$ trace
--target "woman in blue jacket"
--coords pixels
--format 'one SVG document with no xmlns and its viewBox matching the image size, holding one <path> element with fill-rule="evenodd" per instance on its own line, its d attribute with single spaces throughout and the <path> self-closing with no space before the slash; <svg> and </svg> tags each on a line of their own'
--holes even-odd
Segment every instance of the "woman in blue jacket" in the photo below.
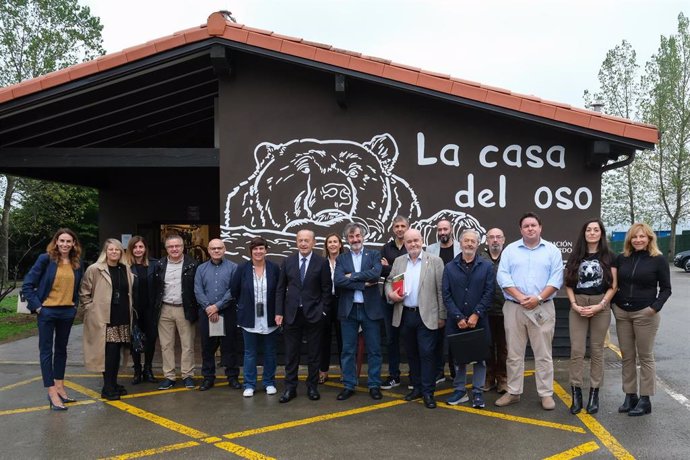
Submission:
<svg viewBox="0 0 690 460">
<path fill-rule="evenodd" d="M 263 341 L 264 353 L 263 384 L 267 394 L 272 395 L 277 393 L 275 385 L 276 357 L 276 339 L 278 327 L 275 322 L 275 305 L 276 291 L 280 269 L 277 265 L 265 259 L 268 246 L 267 241 L 260 237 L 254 237 L 249 244 L 250 260 L 241 265 L 237 268 L 233 277 L 231 288 L 233 298 L 237 300 L 237 325 L 243 328 L 244 350 L 244 397 L 253 397 L 257 383 L 257 372 L 256 367 L 259 341 Z"/>
<path fill-rule="evenodd" d="M 76 234 L 68 228 L 59 228 L 46 248 L 47 252 L 40 255 L 24 279 L 22 294 L 27 301 L 29 310 L 37 316 L 41 369 L 44 385 L 48 390 L 49 407 L 53 410 L 67 410 L 65 403 L 76 401 L 67 395 L 64 385 L 64 378 L 67 356 L 67 345 L 71 329 L 76 313 L 78 301 L 78 290 L 83 273 L 81 258 L 81 248 Z"/>
</svg>

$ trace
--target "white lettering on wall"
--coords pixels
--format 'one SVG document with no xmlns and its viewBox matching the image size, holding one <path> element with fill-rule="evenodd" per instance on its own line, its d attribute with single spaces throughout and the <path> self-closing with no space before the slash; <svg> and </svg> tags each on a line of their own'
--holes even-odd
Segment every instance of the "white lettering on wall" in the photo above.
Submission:
<svg viewBox="0 0 690 460">
<path fill-rule="evenodd" d="M 441 149 L 440 157 L 442 162 L 447 165 L 452 166 L 460 166 L 459 155 L 459 146 L 455 144 L 448 144 Z M 452 157 L 449 159 L 447 156 L 448 152 L 452 152 Z"/>
<path fill-rule="evenodd" d="M 432 165 L 437 163 L 437 158 L 427 158 L 423 155 L 425 155 L 425 135 L 421 132 L 417 132 L 418 156 L 418 165 L 422 166 L 427 165 Z"/>
<path fill-rule="evenodd" d="M 572 197 L 574 192 L 568 187 L 559 187 L 554 193 L 548 186 L 541 186 L 535 193 L 534 199 L 535 205 L 541 209 L 545 209 L 550 208 L 555 198 L 557 208 L 565 210 L 572 209 L 574 206 L 582 210 L 588 209 L 591 205 L 593 200 L 592 192 L 586 187 L 579 187 L 574 194 L 574 202 Z"/>
<path fill-rule="evenodd" d="M 456 205 L 462 208 L 473 208 L 475 205 L 475 195 L 474 174 L 471 173 L 467 175 L 467 188 L 463 190 L 459 190 L 455 195 L 455 201 Z M 476 200 L 480 206 L 487 208 L 495 207 L 497 203 L 494 199 L 495 193 L 493 190 L 487 188 L 477 192 L 476 196 Z M 506 207 L 506 179 L 504 175 L 500 175 L 498 186 L 498 205 L 501 209 Z"/>
</svg>

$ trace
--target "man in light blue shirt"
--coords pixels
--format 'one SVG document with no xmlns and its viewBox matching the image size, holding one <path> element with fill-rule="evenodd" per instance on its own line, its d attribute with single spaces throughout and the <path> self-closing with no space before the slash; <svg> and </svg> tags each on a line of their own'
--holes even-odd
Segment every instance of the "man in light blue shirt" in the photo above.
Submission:
<svg viewBox="0 0 690 460">
<path fill-rule="evenodd" d="M 494 403 L 498 406 L 505 406 L 519 402 L 523 390 L 524 378 L 524 356 L 528 339 L 534 352 L 536 382 L 543 409 L 552 410 L 556 407 L 553 398 L 553 377 L 552 342 L 555 325 L 555 310 L 553 298 L 563 282 L 563 264 L 561 252 L 551 243 L 541 238 L 542 224 L 538 216 L 533 213 L 527 213 L 520 218 L 521 239 L 510 244 L 503 251 L 497 273 L 497 282 L 504 291 L 505 301 L 503 308 L 508 355 L 507 360 L 507 383 L 508 391 Z"/>
<path fill-rule="evenodd" d="M 224 243 L 219 239 L 212 239 L 208 245 L 208 251 L 211 259 L 199 266 L 196 272 L 194 282 L 194 293 L 200 309 L 199 314 L 199 333 L 201 338 L 202 356 L 202 369 L 203 381 L 198 390 L 206 391 L 214 386 L 215 378 L 215 353 L 220 345 L 221 351 L 221 362 L 225 367 L 225 371 L 230 388 L 237 389 L 241 388 L 239 381 L 239 360 L 235 346 L 235 337 L 237 330 L 236 305 L 232 298 L 230 287 L 231 280 L 237 265 L 224 257 L 225 253 Z M 225 336 L 209 336 L 209 324 L 218 322 L 222 315 L 224 323 Z"/>
</svg>

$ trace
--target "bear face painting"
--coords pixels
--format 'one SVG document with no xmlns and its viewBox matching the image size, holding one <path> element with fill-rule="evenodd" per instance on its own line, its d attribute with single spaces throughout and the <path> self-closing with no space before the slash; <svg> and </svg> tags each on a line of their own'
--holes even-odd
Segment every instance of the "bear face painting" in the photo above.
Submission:
<svg viewBox="0 0 690 460">
<path fill-rule="evenodd" d="M 422 214 L 416 195 L 407 182 L 392 172 L 399 153 L 394 139 L 388 134 L 380 134 L 363 143 L 341 140 L 322 140 L 311 139 L 293 140 L 284 144 L 260 143 L 255 150 L 256 169 L 248 179 L 237 186 L 228 196 L 225 213 L 227 227 L 242 225 L 250 228 L 292 233 L 305 224 L 329 227 L 351 221 L 357 221 L 367 226 L 372 239 L 388 234 L 394 217 L 399 214 L 415 219 Z"/>
<path fill-rule="evenodd" d="M 260 142 L 254 150 L 256 167 L 247 179 L 234 186 L 227 196 L 224 224 L 221 228 L 221 236 L 228 248 L 227 254 L 233 256 L 244 255 L 246 241 L 253 236 L 262 236 L 270 242 L 270 256 L 287 256 L 293 252 L 295 233 L 305 227 L 316 230 L 318 245 L 324 239 L 317 235 L 340 230 L 348 222 L 354 221 L 367 227 L 367 244 L 382 246 L 391 237 L 393 220 L 398 214 L 410 219 L 412 227 L 422 230 L 425 246 L 436 241 L 435 224 L 442 216 L 453 223 L 455 236 L 467 227 L 478 230 L 483 237 L 485 231 L 477 219 L 465 212 L 443 209 L 424 219 L 417 195 L 407 181 L 393 172 L 400 152 L 391 134 L 384 133 L 364 142 L 344 140 L 295 139 L 279 144 Z"/>
</svg>

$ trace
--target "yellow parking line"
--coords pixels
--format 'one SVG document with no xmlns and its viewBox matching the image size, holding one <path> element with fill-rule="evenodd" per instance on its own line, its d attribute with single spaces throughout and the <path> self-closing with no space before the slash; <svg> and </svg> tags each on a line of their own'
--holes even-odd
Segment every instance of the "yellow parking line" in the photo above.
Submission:
<svg viewBox="0 0 690 460">
<path fill-rule="evenodd" d="M 178 423 L 171 420 L 141 409 L 121 401 L 109 401 L 106 403 L 130 414 L 152 422 L 160 426 L 196 439 L 201 439 L 209 437 L 208 434 L 190 427 Z"/>
<path fill-rule="evenodd" d="M 214 446 L 224 450 L 230 452 L 243 458 L 254 460 L 274 460 L 274 457 L 267 456 L 230 442 L 221 442 L 214 444 Z"/>
<path fill-rule="evenodd" d="M 200 445 L 198 442 L 193 441 L 189 441 L 189 442 L 174 444 L 157 448 L 154 448 L 120 455 L 111 457 L 107 457 L 101 460 L 125 460 L 144 457 L 154 455 L 175 451 L 183 449 Z"/>
<path fill-rule="evenodd" d="M 615 345 L 611 343 L 607 344 L 608 348 L 615 352 L 618 356 L 620 358 L 622 358 L 622 354 L 619 348 Z"/>
<path fill-rule="evenodd" d="M 228 439 L 233 439 L 255 435 L 284 429 L 291 428 L 338 418 L 339 418 L 373 411 L 408 403 L 402 399 L 354 409 L 317 416 L 258 428 L 222 435 Z"/>
<path fill-rule="evenodd" d="M 17 414 L 48 410 L 49 408 L 47 404 L 42 404 L 44 405 L 38 406 L 6 410 L 0 411 L 0 416 Z M 67 407 L 71 407 L 79 405 L 86 405 L 95 403 L 97 401 L 91 400 L 83 400 L 75 403 L 68 404 Z"/>
<path fill-rule="evenodd" d="M 31 383 L 42 379 L 42 378 L 43 377 L 39 376 L 26 380 L 22 381 L 2 387 L 0 387 L 0 391 L 3 391 L 11 389 Z"/>
<path fill-rule="evenodd" d="M 543 460 L 570 460 L 595 451 L 599 449 L 599 445 L 595 441 L 590 441 L 555 455 L 546 458 Z"/>
<path fill-rule="evenodd" d="M 582 412 L 576 415 L 584 425 L 600 440 L 617 459 L 634 460 L 634 457 L 591 415 Z M 571 396 L 554 380 L 554 393 L 569 407 L 571 403 Z"/>
<path fill-rule="evenodd" d="M 64 383 L 65 386 L 78 392 L 95 399 L 100 399 L 100 393 L 97 392 L 78 384 L 71 381 L 65 380 Z"/>
<path fill-rule="evenodd" d="M 156 396 L 181 392 L 193 391 L 184 387 L 180 388 L 165 390 L 157 390 L 139 393 L 131 393 L 127 395 L 121 397 L 121 399 L 129 399 L 150 396 Z"/>
<path fill-rule="evenodd" d="M 517 416 L 491 411 L 484 409 L 478 409 L 462 406 L 454 406 L 443 404 L 439 404 L 438 407 L 489 417 L 526 424 L 539 426 L 549 428 L 584 434 L 587 432 L 582 428 L 577 426 L 545 421 L 543 420 Z"/>
</svg>

